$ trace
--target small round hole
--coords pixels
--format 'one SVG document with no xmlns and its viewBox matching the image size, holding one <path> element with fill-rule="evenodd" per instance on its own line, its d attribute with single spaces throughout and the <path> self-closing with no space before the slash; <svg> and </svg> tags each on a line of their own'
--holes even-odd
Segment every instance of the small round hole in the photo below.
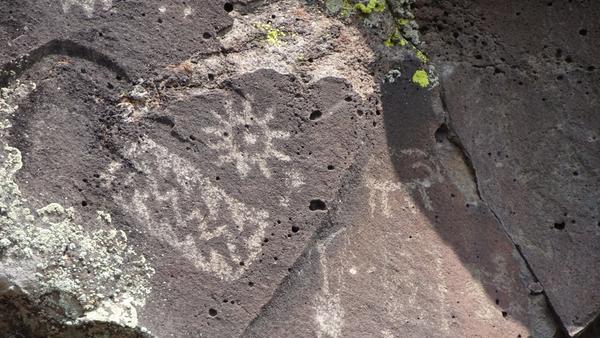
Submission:
<svg viewBox="0 0 600 338">
<path fill-rule="evenodd" d="M 310 115 L 309 118 L 311 120 L 315 120 L 319 119 L 322 115 L 322 112 L 318 110 L 314 110 Z"/>
<path fill-rule="evenodd" d="M 230 12 L 233 11 L 234 7 L 232 3 L 228 2 L 227 1 L 224 5 L 224 9 L 226 12 Z"/>
<path fill-rule="evenodd" d="M 314 199 L 316 200 L 311 200 L 309 206 L 309 210 L 313 211 L 322 210 L 327 210 L 327 206 L 326 206 L 325 202 L 319 199 Z"/>
</svg>

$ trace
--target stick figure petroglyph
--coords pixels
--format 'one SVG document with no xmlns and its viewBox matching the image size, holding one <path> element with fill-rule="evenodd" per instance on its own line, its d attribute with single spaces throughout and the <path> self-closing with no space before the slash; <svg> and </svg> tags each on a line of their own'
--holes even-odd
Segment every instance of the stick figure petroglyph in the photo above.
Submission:
<svg viewBox="0 0 600 338">
<path fill-rule="evenodd" d="M 366 179 L 366 184 L 369 189 L 369 203 L 371 214 L 373 217 L 378 201 L 384 216 L 388 218 L 392 216 L 391 207 L 389 203 L 390 194 L 399 191 L 416 191 L 418 192 L 424 206 L 429 210 L 434 210 L 427 191 L 433 184 L 443 182 L 443 178 L 438 164 L 431 160 L 428 155 L 424 151 L 417 149 L 405 149 L 400 151 L 402 160 L 411 161 L 412 163 L 409 167 L 414 170 L 414 175 L 405 182 L 395 182 L 388 180 L 377 179 L 370 177 Z"/>
<path fill-rule="evenodd" d="M 376 210 L 377 206 L 377 199 L 379 199 L 379 203 L 382 213 L 388 218 L 392 216 L 391 212 L 391 208 L 389 204 L 389 195 L 394 192 L 401 191 L 405 189 L 401 182 L 384 181 L 380 181 L 372 178 L 367 178 L 367 186 L 369 189 L 369 204 L 370 208 L 371 216 L 373 216 Z"/>
</svg>

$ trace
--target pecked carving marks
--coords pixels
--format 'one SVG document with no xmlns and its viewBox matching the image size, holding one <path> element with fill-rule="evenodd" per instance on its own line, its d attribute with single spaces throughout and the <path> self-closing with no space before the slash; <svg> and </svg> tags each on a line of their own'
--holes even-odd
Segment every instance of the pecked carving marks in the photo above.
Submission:
<svg viewBox="0 0 600 338">
<path fill-rule="evenodd" d="M 34 65 L 50 55 L 63 55 L 71 57 L 84 59 L 95 63 L 112 71 L 120 78 L 124 80 L 130 81 L 128 74 L 117 62 L 107 55 L 89 47 L 70 40 L 53 40 L 35 49 L 15 60 L 9 62 L 3 65 L 0 70 L 0 87 L 5 87 L 20 77 L 23 73 Z"/>
<path fill-rule="evenodd" d="M 112 6 L 112 0 L 61 0 L 63 12 L 65 13 L 69 13 L 73 7 L 80 7 L 86 15 L 88 17 L 92 17 L 94 12 L 97 7 L 99 7 L 103 10 L 109 10 Z"/>
<path fill-rule="evenodd" d="M 131 173 L 126 182 L 139 181 L 132 195 L 121 194 L 116 197 L 127 213 L 142 220 L 148 231 L 178 251 L 197 268 L 226 281 L 237 280 L 257 258 L 261 250 L 261 244 L 269 216 L 268 212 L 247 206 L 231 196 L 205 176 L 191 162 L 172 153 L 165 147 L 158 144 L 147 138 L 139 142 L 131 144 L 125 155 L 138 170 L 143 173 L 143 177 L 137 177 Z M 168 215 L 156 210 L 171 210 Z"/>
<path fill-rule="evenodd" d="M 411 163 L 410 167 L 413 171 L 412 177 L 408 177 L 406 182 L 394 182 L 371 177 L 367 178 L 365 183 L 369 190 L 369 201 L 370 211 L 372 218 L 377 212 L 377 205 L 387 219 L 393 215 L 389 200 L 391 194 L 398 192 L 413 192 L 418 194 L 424 206 L 427 210 L 433 210 L 433 206 L 427 190 L 434 184 L 444 182 L 439 165 L 426 153 L 419 149 L 413 148 L 409 149 L 404 149 L 399 152 L 399 157 L 404 161 Z M 413 204 L 407 201 L 408 205 Z"/>
<path fill-rule="evenodd" d="M 225 117 L 213 112 L 211 113 L 219 122 L 220 126 L 216 127 L 212 126 L 203 128 L 203 132 L 219 139 L 218 142 L 209 143 L 209 148 L 220 153 L 219 158 L 219 166 L 228 163 L 234 163 L 237 170 L 242 177 L 246 177 L 255 165 L 266 178 L 271 178 L 271 171 L 268 166 L 267 160 L 272 159 L 287 162 L 291 160 L 289 156 L 277 150 L 272 141 L 279 139 L 288 139 L 291 134 L 282 130 L 273 130 L 267 125 L 274 118 L 272 110 L 268 112 L 261 117 L 253 114 L 252 99 L 243 101 L 243 111 L 238 113 L 234 110 L 231 101 L 226 102 Z"/>
<path fill-rule="evenodd" d="M 317 337 L 329 337 L 336 338 L 341 336 L 344 323 L 344 316 L 345 312 L 343 306 L 340 292 L 343 286 L 342 279 L 342 275 L 340 270 L 331 272 L 327 256 L 327 249 L 330 243 L 335 239 L 338 234 L 342 233 L 347 229 L 341 228 L 322 241 L 317 242 L 316 247 L 319 257 L 319 261 L 322 277 L 322 284 L 321 291 L 315 296 L 315 312 L 314 319 L 318 327 Z M 337 283 L 329 281 L 331 277 L 337 277 Z"/>
</svg>

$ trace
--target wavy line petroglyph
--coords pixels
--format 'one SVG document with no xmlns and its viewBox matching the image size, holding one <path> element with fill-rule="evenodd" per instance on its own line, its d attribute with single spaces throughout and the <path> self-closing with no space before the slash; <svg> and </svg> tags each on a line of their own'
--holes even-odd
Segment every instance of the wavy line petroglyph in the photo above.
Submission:
<svg viewBox="0 0 600 338">
<path fill-rule="evenodd" d="M 130 214 L 140 219 L 150 232 L 177 250 L 200 270 L 211 273 L 220 278 L 227 281 L 238 279 L 257 258 L 261 251 L 261 241 L 264 237 L 265 230 L 269 216 L 268 212 L 250 207 L 232 197 L 208 178 L 201 174 L 198 168 L 147 137 L 138 143 L 133 143 L 125 155 L 138 170 L 143 172 L 144 188 L 135 189 L 132 197 L 117 196 L 117 199 Z M 157 219 L 152 215 L 162 207 L 167 207 L 172 213 L 172 219 Z M 199 202 L 201 206 L 192 208 L 183 208 L 190 201 Z M 225 243 L 221 249 L 213 248 L 210 244 L 220 242 Z"/>
<path fill-rule="evenodd" d="M 261 117 L 253 113 L 252 99 L 243 100 L 243 111 L 237 112 L 233 107 L 233 102 L 228 100 L 225 104 L 225 116 L 220 115 L 216 111 L 211 113 L 221 126 L 211 126 L 203 128 L 204 133 L 217 137 L 218 141 L 209 143 L 210 148 L 220 152 L 218 166 L 227 163 L 233 163 L 241 176 L 246 177 L 253 167 L 257 167 L 266 178 L 271 178 L 271 172 L 266 160 L 273 159 L 286 162 L 291 160 L 289 156 L 277 150 L 273 144 L 274 140 L 284 140 L 290 137 L 290 133 L 280 130 L 271 130 L 268 124 L 274 119 L 273 112 L 269 111 Z"/>
<path fill-rule="evenodd" d="M 99 2 L 99 5 L 102 10 L 109 10 L 112 6 L 112 0 L 61 0 L 63 12 L 65 13 L 69 13 L 72 7 L 77 6 L 81 7 L 87 17 L 92 17 L 96 6 L 96 2 Z"/>
</svg>

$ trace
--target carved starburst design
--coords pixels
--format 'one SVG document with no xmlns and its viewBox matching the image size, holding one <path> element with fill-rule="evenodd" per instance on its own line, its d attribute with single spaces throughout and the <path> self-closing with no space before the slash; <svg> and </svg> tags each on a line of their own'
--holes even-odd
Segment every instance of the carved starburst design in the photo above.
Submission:
<svg viewBox="0 0 600 338">
<path fill-rule="evenodd" d="M 268 111 L 265 115 L 259 116 L 253 112 L 252 100 L 244 100 L 242 112 L 234 110 L 232 101 L 227 101 L 225 105 L 225 114 L 221 115 L 214 111 L 210 112 L 218 122 L 218 126 L 204 127 L 202 131 L 217 138 L 218 142 L 209 142 L 208 147 L 219 152 L 219 159 L 217 164 L 221 166 L 226 163 L 233 163 L 241 176 L 246 177 L 253 168 L 257 168 L 267 178 L 271 178 L 271 171 L 268 163 L 273 160 L 286 162 L 291 160 L 289 156 L 275 148 L 274 141 L 288 139 L 291 135 L 286 131 L 270 129 L 269 124 L 274 118 L 272 111 Z"/>
</svg>

